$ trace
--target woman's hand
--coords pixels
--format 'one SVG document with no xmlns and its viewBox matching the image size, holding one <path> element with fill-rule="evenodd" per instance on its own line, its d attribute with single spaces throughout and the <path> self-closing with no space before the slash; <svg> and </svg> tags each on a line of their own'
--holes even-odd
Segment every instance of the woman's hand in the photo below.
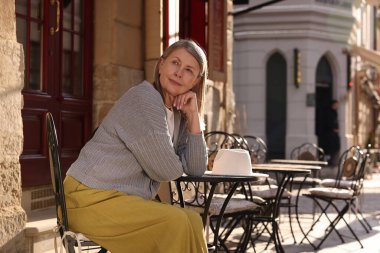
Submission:
<svg viewBox="0 0 380 253">
<path fill-rule="evenodd" d="M 185 114 L 188 121 L 188 128 L 191 133 L 199 133 L 201 132 L 200 121 L 198 112 L 197 99 L 196 93 L 192 91 L 188 91 L 184 93 L 175 97 L 172 105 Z"/>
<path fill-rule="evenodd" d="M 193 91 L 189 91 L 187 92 L 182 94 L 175 97 L 173 102 L 173 106 L 180 110 L 188 116 L 189 116 L 194 113 L 198 113 L 197 103 L 197 99 L 196 95 Z"/>
</svg>

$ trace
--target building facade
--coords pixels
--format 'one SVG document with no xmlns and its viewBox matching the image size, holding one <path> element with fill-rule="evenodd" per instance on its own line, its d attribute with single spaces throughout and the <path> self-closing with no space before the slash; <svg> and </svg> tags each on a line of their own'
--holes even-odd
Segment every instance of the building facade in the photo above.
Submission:
<svg viewBox="0 0 380 253">
<path fill-rule="evenodd" d="M 362 95 L 362 88 L 357 79 L 357 74 L 363 64 L 363 59 L 354 55 L 352 49 L 356 46 L 373 49 L 377 28 L 376 9 L 366 1 L 290 0 L 279 2 L 270 6 L 234 17 L 234 59 L 233 63 L 234 79 L 234 87 L 236 95 L 237 131 L 262 137 L 267 142 L 269 151 L 268 158 L 288 157 L 292 148 L 305 142 L 309 142 L 321 144 L 325 141 L 323 136 L 330 104 L 334 99 L 339 102 L 338 115 L 341 151 L 354 144 L 366 146 L 378 118 L 373 109 L 373 104 L 366 95 Z M 249 7 L 255 1 L 250 1 L 245 5 L 235 7 L 235 11 Z"/>
<path fill-rule="evenodd" d="M 23 140 L 21 110 L 22 106 L 22 98 L 21 91 L 23 87 L 24 70 L 23 49 L 16 39 L 15 22 L 15 5 L 13 1 L 1 1 L 0 20 L 0 92 L 1 96 L 0 103 L 0 122 L 0 173 L 2 180 L 0 191 L 0 245 L 4 245 L 7 241 L 17 241 L 26 221 L 26 214 L 21 205 L 21 178 L 19 158 L 22 151 Z"/>
<path fill-rule="evenodd" d="M 234 98 L 232 88 L 232 18 L 229 14 L 233 9 L 232 0 L 214 0 L 208 1 L 138 0 L 134 1 L 114 0 L 70 0 L 60 1 L 40 0 L 36 1 L 0 0 L 0 90 L 1 94 L 0 125 L 0 173 L 3 183 L 0 189 L 0 252 L 32 252 L 29 239 L 25 237 L 23 230 L 28 220 L 40 211 L 54 207 L 54 198 L 51 191 L 50 176 L 44 123 L 44 114 L 48 111 L 52 112 L 56 123 L 63 169 L 67 170 L 78 154 L 81 148 L 118 98 L 130 88 L 144 80 L 152 81 L 155 64 L 167 46 L 178 38 L 192 38 L 205 48 L 210 62 L 210 74 L 207 88 L 206 121 L 206 130 L 233 130 Z"/>
</svg>

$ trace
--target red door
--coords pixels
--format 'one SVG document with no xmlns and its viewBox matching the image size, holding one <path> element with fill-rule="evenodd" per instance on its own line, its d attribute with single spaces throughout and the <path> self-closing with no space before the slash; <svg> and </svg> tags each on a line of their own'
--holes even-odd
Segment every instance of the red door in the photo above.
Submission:
<svg viewBox="0 0 380 253">
<path fill-rule="evenodd" d="M 24 99 L 24 107 L 22 111 L 24 134 L 24 144 L 22 154 L 20 158 L 22 183 L 23 187 L 50 184 L 50 175 L 44 127 L 44 113 L 49 111 L 54 115 L 60 147 L 62 168 L 64 172 L 77 157 L 81 148 L 88 139 L 91 133 L 92 97 L 92 73 L 91 69 L 92 59 L 91 55 L 92 49 L 92 0 L 16 0 L 16 28 L 18 42 L 23 44 L 25 58 L 24 87 L 22 92 Z"/>
</svg>

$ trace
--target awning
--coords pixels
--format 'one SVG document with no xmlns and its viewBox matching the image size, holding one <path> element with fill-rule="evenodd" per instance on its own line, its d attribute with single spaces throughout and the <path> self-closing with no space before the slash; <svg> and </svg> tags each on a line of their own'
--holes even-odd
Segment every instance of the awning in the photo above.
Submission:
<svg viewBox="0 0 380 253">
<path fill-rule="evenodd" d="M 367 49 L 362 47 L 352 46 L 350 53 L 353 56 L 360 56 L 364 61 L 368 61 L 369 63 L 373 65 L 379 70 L 380 70 L 380 52 L 379 52 L 372 50 Z"/>
</svg>

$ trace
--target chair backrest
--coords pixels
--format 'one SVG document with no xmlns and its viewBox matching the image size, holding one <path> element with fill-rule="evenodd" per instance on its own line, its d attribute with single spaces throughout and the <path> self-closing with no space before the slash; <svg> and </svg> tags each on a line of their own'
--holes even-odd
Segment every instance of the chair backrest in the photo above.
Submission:
<svg viewBox="0 0 380 253">
<path fill-rule="evenodd" d="M 291 159 L 304 160 L 319 161 L 323 161 L 324 159 L 325 154 L 324 150 L 313 143 L 303 143 L 292 150 L 290 155 Z"/>
<path fill-rule="evenodd" d="M 251 160 L 253 164 L 258 163 L 265 163 L 266 161 L 267 149 L 268 151 L 267 146 L 265 142 L 262 138 L 256 136 L 250 135 L 244 135 L 244 138 L 247 144 L 249 152 L 250 152 L 251 156 Z"/>
<path fill-rule="evenodd" d="M 364 173 L 367 160 L 367 156 L 363 150 L 358 146 L 352 146 L 343 152 L 339 159 L 338 167 L 338 171 L 336 177 L 336 183 L 335 187 L 342 187 L 343 180 L 350 180 L 351 184 L 353 184 L 349 187 L 355 190 L 361 182 L 364 178 Z"/>
<path fill-rule="evenodd" d="M 237 139 L 235 135 L 226 132 L 220 131 L 212 131 L 204 134 L 206 144 L 208 152 L 208 169 L 211 170 L 213 166 L 213 162 L 217 153 L 219 149 L 229 149 L 240 148 L 240 143 L 238 139 Z"/>
<path fill-rule="evenodd" d="M 357 173 L 355 176 L 356 184 L 355 195 L 359 195 L 363 187 L 365 175 L 367 168 L 368 165 L 370 161 L 370 155 L 363 150 L 361 150 L 363 158 L 361 163 L 358 168 Z"/>
<path fill-rule="evenodd" d="M 244 137 L 239 134 L 235 133 L 231 134 L 234 136 L 237 142 L 236 144 L 236 148 L 244 149 L 248 151 L 249 151 L 249 145 L 247 141 Z"/>
<path fill-rule="evenodd" d="M 56 207 L 57 223 L 61 236 L 68 228 L 68 223 L 63 184 L 60 161 L 59 157 L 58 142 L 55 125 L 52 114 L 48 111 L 46 114 L 46 133 L 47 137 L 49 158 L 51 179 L 52 181 L 52 185 L 55 197 Z"/>
</svg>

